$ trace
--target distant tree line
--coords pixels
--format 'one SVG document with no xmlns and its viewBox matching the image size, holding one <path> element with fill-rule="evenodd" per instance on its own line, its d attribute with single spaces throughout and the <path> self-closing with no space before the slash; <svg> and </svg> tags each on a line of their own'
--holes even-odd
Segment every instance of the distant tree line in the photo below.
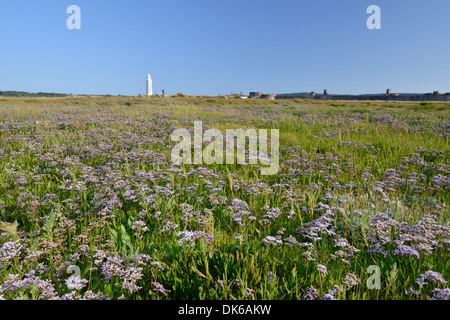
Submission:
<svg viewBox="0 0 450 320">
<path fill-rule="evenodd" d="M 53 93 L 45 93 L 43 92 L 33 93 L 18 91 L 0 91 L 0 96 L 7 97 L 65 97 L 70 96 L 69 94 Z"/>
</svg>

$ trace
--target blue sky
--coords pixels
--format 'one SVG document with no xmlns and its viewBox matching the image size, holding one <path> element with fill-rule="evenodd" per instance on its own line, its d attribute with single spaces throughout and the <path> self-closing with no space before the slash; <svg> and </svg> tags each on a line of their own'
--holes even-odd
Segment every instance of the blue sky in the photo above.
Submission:
<svg viewBox="0 0 450 320">
<path fill-rule="evenodd" d="M 0 90 L 126 95 L 145 94 L 146 73 L 151 73 L 155 92 L 175 93 L 179 91 L 194 95 L 211 95 L 257 91 L 269 93 L 283 93 L 309 91 L 336 93 L 380 93 L 391 87 L 394 92 L 450 92 L 450 1 L 446 0 L 340 0 L 226 0 L 52 0 L 2 0 L 0 4 Z M 67 7 L 74 4 L 81 8 L 81 30 L 70 30 L 66 27 Z M 369 30 L 366 26 L 368 5 L 378 5 L 381 9 L 381 30 Z"/>
</svg>

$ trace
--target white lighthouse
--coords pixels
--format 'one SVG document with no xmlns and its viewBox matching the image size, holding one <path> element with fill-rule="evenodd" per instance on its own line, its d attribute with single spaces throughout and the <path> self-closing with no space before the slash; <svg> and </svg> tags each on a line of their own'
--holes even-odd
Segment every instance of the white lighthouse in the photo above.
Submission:
<svg viewBox="0 0 450 320">
<path fill-rule="evenodd" d="M 153 94 L 152 84 L 152 80 L 150 74 L 148 74 L 147 81 L 147 88 L 146 92 L 147 96 L 152 96 Z"/>
</svg>

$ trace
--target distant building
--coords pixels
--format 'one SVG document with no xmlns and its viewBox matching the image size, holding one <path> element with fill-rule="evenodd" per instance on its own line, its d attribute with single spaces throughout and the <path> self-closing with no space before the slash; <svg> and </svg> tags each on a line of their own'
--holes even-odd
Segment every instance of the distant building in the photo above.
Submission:
<svg viewBox="0 0 450 320">
<path fill-rule="evenodd" d="M 249 94 L 249 98 L 257 99 L 258 98 L 264 99 L 275 100 L 276 94 L 265 94 L 262 92 L 250 92 Z"/>
<path fill-rule="evenodd" d="M 262 99 L 264 99 L 275 100 L 276 94 L 264 94 L 259 97 Z"/>
<path fill-rule="evenodd" d="M 152 80 L 150 75 L 149 73 L 147 78 L 146 85 L 146 94 L 147 96 L 151 96 L 153 95 Z"/>
<path fill-rule="evenodd" d="M 249 98 L 259 98 L 265 93 L 261 92 L 250 92 L 249 94 Z"/>
</svg>

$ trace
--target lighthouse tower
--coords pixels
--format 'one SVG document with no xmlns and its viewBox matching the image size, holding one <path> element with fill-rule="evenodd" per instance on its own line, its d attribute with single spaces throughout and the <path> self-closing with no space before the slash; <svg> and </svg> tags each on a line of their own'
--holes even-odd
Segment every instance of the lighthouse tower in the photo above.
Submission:
<svg viewBox="0 0 450 320">
<path fill-rule="evenodd" d="M 147 88 L 146 92 L 147 96 L 152 96 L 153 94 L 152 84 L 152 80 L 150 74 L 148 74 L 147 81 Z"/>
</svg>

